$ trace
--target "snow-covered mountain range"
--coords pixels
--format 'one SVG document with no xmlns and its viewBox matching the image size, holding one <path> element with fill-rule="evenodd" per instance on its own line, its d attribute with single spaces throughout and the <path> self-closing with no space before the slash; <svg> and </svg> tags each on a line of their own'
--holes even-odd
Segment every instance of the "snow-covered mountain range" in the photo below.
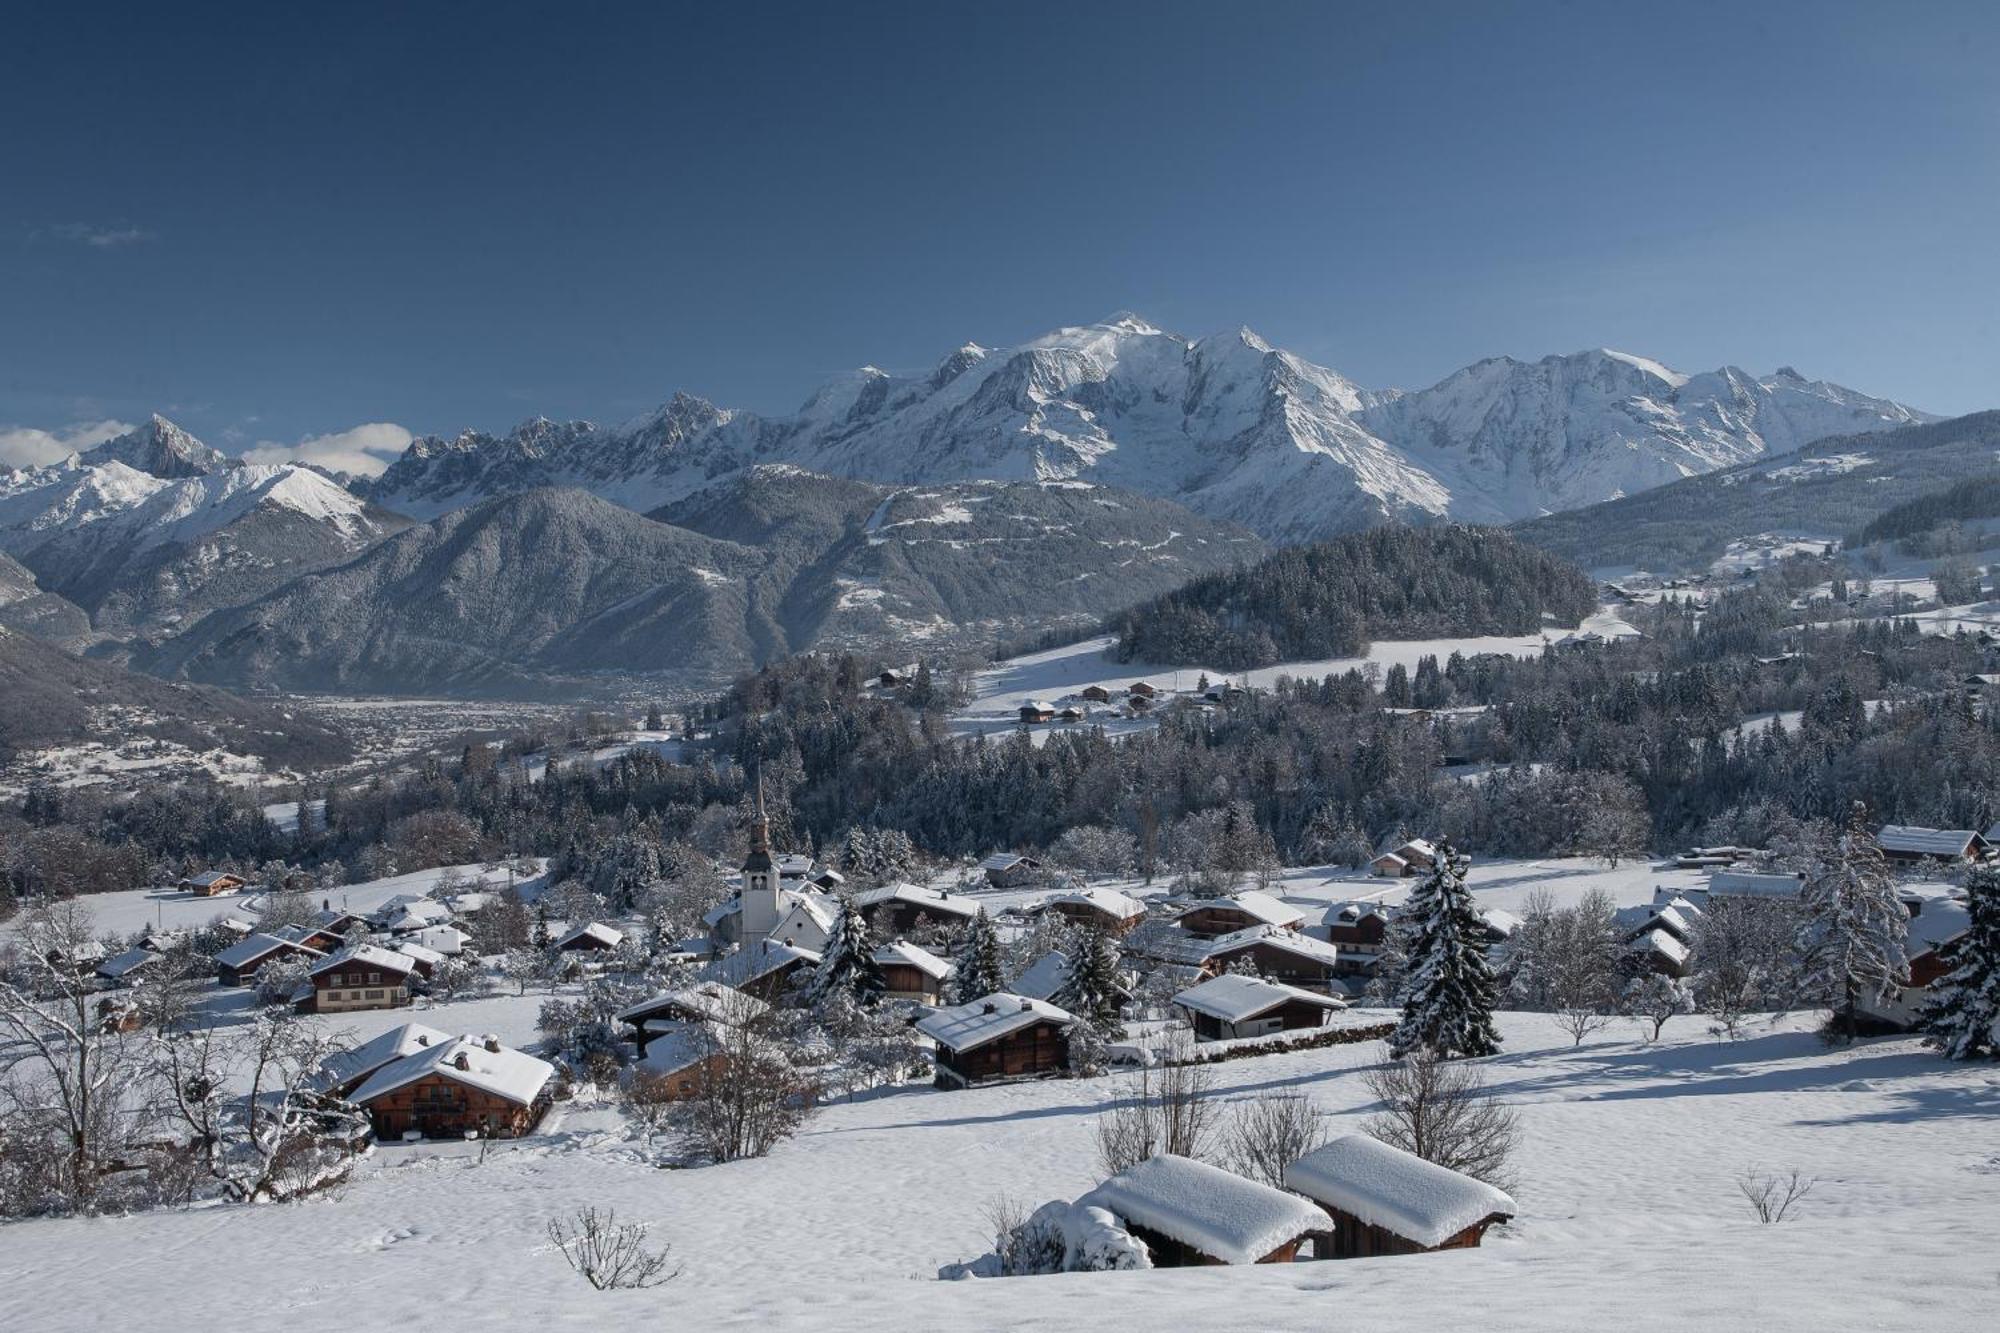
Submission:
<svg viewBox="0 0 2000 1333">
<path fill-rule="evenodd" d="M 678 394 L 654 414 L 614 427 L 534 420 L 501 437 L 478 432 L 420 439 L 365 492 L 384 506 L 422 519 L 535 485 L 575 486 L 634 509 L 652 509 L 758 463 L 785 462 L 819 473 L 902 485 L 973 481 L 1087 481 L 1174 500 L 1205 516 L 1241 523 L 1276 541 L 1303 540 L 1386 521 L 1508 521 L 1593 503 L 1837 435 L 1933 419 L 1917 409 L 1782 370 L 1761 378 L 1733 368 L 1686 376 L 1640 356 L 1600 350 L 1527 362 L 1487 359 L 1419 392 L 1374 391 L 1267 343 L 1247 329 L 1193 340 L 1124 314 L 1099 324 L 1060 329 L 1011 349 L 961 346 L 924 374 L 895 375 L 868 366 L 822 385 L 793 417 L 765 418 Z"/>
</svg>

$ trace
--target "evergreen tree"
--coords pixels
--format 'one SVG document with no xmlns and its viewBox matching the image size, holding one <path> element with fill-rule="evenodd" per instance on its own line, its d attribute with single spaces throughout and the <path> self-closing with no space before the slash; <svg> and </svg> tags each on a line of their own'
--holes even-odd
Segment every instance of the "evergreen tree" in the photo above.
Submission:
<svg viewBox="0 0 2000 1333">
<path fill-rule="evenodd" d="M 965 1004 L 1004 989 L 1006 983 L 1002 945 L 992 917 L 982 912 L 966 930 L 953 960 L 956 968 L 952 980 L 953 1003 Z"/>
<path fill-rule="evenodd" d="M 2000 870 L 1984 864 L 1970 873 L 1966 885 L 1970 924 L 1968 931 L 1952 948 L 1953 971 L 1936 983 L 1918 1018 L 1929 1045 L 1955 1061 L 2000 1053 L 2000 951 Z"/>
<path fill-rule="evenodd" d="M 886 990 L 886 980 L 880 966 L 873 957 L 874 949 L 866 921 L 849 896 L 841 895 L 839 914 L 832 936 L 816 970 L 807 994 L 808 1002 L 817 1009 L 837 992 L 847 992 L 860 1007 L 871 1007 L 879 1002 Z"/>
<path fill-rule="evenodd" d="M 1108 1041 L 1125 1037 L 1122 1019 L 1124 992 L 1122 977 L 1122 951 L 1117 937 L 1099 927 L 1091 926 L 1081 931 L 1069 979 L 1054 998 L 1054 1003 L 1087 1022 L 1095 1033 Z"/>
<path fill-rule="evenodd" d="M 546 951 L 553 945 L 553 938 L 549 923 L 548 909 L 545 902 L 538 902 L 536 910 L 534 927 L 531 939 L 532 947 L 538 951 Z"/>
<path fill-rule="evenodd" d="M 1399 1059 L 1420 1048 L 1446 1058 L 1495 1054 L 1501 1043 L 1492 1019 L 1498 986 L 1486 955 L 1485 931 L 1464 878 L 1470 862 L 1446 842 L 1439 842 L 1434 867 L 1411 896 L 1404 910 L 1412 925 L 1407 976 L 1401 995 L 1402 1017 L 1390 1040 L 1390 1054 Z"/>
<path fill-rule="evenodd" d="M 1808 917 L 1799 943 L 1806 979 L 1832 1007 L 1827 1033 L 1834 1040 L 1851 1040 L 1857 1032 L 1860 1007 L 1865 1000 L 1887 1000 L 1908 977 L 1904 950 L 1908 913 L 1898 896 L 1885 859 L 1870 829 L 1866 808 L 1857 801 L 1840 836 L 1825 840 L 1815 852 L 1802 895 Z"/>
</svg>

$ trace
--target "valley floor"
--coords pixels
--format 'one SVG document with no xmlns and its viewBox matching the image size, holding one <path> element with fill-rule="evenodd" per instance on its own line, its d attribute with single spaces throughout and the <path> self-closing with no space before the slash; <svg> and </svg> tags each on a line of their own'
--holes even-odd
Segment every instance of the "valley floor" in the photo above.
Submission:
<svg viewBox="0 0 2000 1333">
<path fill-rule="evenodd" d="M 1520 1108 L 1519 1219 L 1474 1252 L 1369 1261 L 939 1283 L 935 1268 L 986 1249 L 981 1206 L 1003 1192 L 1032 1203 L 1081 1193 L 1095 1182 L 1093 1119 L 1127 1092 L 1124 1077 L 944 1093 L 914 1088 L 830 1107 L 804 1135 L 762 1160 L 688 1171 L 658 1170 L 608 1109 L 560 1107 L 535 1138 L 495 1148 L 483 1164 L 469 1147 L 385 1145 L 338 1196 L 288 1206 L 230 1207 L 0 1227 L 0 1328 L 79 1330 L 143 1322 L 168 1329 L 446 1326 L 461 1330 L 569 1328 L 1482 1328 L 1976 1329 L 1989 1327 L 1998 1290 L 1990 1243 L 2000 1204 L 2000 1068 L 1945 1065 L 1907 1038 L 1826 1051 L 1796 1018 L 1758 1026 L 1734 1044 L 1708 1038 L 1701 1019 L 1679 1019 L 1652 1045 L 1628 1022 L 1574 1050 L 1546 1017 L 1503 1014 L 1507 1051 L 1484 1064 L 1495 1089 Z M 595 1293 L 573 1274 L 542 1234 L 546 1222 L 589 1203 L 653 1224 L 684 1270 L 677 1281 L 646 1292 Z M 1373 1044 L 1237 1061 L 1215 1068 L 1221 1096 L 1285 1086 L 1309 1093 L 1344 1132 L 1370 1110 L 1358 1071 L 1383 1057 Z M 1734 1183 L 1748 1165 L 1819 1177 L 1794 1221 L 1758 1226 Z M 522 1002 L 488 1001 L 491 1017 L 522 1021 Z"/>
</svg>

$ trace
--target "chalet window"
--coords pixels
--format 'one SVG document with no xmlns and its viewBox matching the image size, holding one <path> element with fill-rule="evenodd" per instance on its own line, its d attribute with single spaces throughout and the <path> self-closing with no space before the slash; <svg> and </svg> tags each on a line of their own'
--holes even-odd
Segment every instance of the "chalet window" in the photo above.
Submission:
<svg viewBox="0 0 2000 1333">
<path fill-rule="evenodd" d="M 380 972 L 369 972 L 367 976 L 368 985 L 380 984 L 381 977 Z"/>
<path fill-rule="evenodd" d="M 379 989 L 371 989 L 366 992 L 366 998 L 372 1000 L 384 998 L 384 992 Z"/>
</svg>

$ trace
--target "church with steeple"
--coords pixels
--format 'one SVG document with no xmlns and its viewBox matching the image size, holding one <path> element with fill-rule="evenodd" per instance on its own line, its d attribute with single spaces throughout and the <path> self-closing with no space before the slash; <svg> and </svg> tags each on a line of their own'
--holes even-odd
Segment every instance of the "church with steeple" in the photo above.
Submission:
<svg viewBox="0 0 2000 1333">
<path fill-rule="evenodd" d="M 764 802 L 761 775 L 757 783 L 755 810 L 750 833 L 750 849 L 741 870 L 740 900 L 740 939 L 745 945 L 768 938 L 776 931 L 788 908 L 780 883 L 776 864 L 770 850 L 769 821 Z"/>
</svg>

